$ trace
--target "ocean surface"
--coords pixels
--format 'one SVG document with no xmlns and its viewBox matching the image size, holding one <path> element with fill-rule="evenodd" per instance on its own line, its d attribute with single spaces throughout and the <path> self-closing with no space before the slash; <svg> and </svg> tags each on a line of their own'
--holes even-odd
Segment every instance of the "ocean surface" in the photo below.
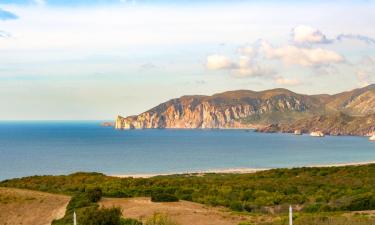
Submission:
<svg viewBox="0 0 375 225">
<path fill-rule="evenodd" d="M 370 161 L 375 161 L 375 143 L 370 141 L 365 137 L 334 137 L 328 136 L 324 138 L 311 137 L 307 135 L 299 136 L 288 134 L 268 134 L 242 130 L 184 130 L 162 129 L 121 131 L 115 130 L 111 127 L 101 127 L 99 121 L 81 122 L 52 122 L 0 122 L 0 180 L 33 175 L 62 174 L 67 174 L 79 171 L 94 171 L 109 174 L 142 174 L 175 173 L 240 168 L 265 168 L 288 167 Z"/>
</svg>

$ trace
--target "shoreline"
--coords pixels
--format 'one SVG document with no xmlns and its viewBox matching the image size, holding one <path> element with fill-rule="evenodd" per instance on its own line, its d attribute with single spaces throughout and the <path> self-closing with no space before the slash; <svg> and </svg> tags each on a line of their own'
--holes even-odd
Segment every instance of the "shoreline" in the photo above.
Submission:
<svg viewBox="0 0 375 225">
<path fill-rule="evenodd" d="M 286 132 L 287 131 L 276 131 L 274 132 L 258 130 L 261 128 L 264 128 L 268 126 L 262 125 L 256 125 L 249 127 L 229 127 L 207 128 L 200 128 L 202 127 L 194 128 L 182 128 L 184 127 L 178 128 L 167 127 L 159 128 L 115 128 L 114 126 L 110 125 L 106 125 L 102 122 L 101 126 L 106 127 L 112 127 L 116 130 L 122 131 L 141 130 L 238 130 L 249 131 L 259 133 L 268 134 L 272 134 L 276 133 L 281 134 L 288 134 L 295 135 L 294 132 L 290 131 Z M 344 134 L 336 135 L 338 134 L 325 133 L 325 136 L 340 137 L 371 137 L 371 135 L 369 134 Z M 311 136 L 311 132 L 310 131 L 308 132 L 304 132 L 300 135 L 307 135 Z"/>
<path fill-rule="evenodd" d="M 330 167 L 353 166 L 358 166 L 362 165 L 375 164 L 375 161 L 367 161 L 363 162 L 356 162 L 344 163 L 322 164 L 314 164 L 303 166 L 290 167 L 270 168 L 239 168 L 217 169 L 202 170 L 192 171 L 181 172 L 163 173 L 147 173 L 125 174 L 107 174 L 107 176 L 117 177 L 122 178 L 149 178 L 157 176 L 183 175 L 190 175 L 201 176 L 205 174 L 211 174 L 209 173 L 220 174 L 247 174 L 270 170 L 275 169 L 280 169 L 284 168 L 287 169 L 307 167 L 307 168 L 324 167 Z"/>
</svg>

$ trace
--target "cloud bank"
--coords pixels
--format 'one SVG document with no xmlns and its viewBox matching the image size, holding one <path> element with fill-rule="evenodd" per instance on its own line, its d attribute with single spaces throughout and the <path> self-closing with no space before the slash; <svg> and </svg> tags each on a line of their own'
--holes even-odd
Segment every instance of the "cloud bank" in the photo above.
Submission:
<svg viewBox="0 0 375 225">
<path fill-rule="evenodd" d="M 11 36 L 11 34 L 7 32 L 3 31 L 0 31 L 0 38 L 10 38 Z"/>
<path fill-rule="evenodd" d="M 262 42 L 262 49 L 267 59 L 279 59 L 284 63 L 290 65 L 312 66 L 316 66 L 327 65 L 333 63 L 339 63 L 344 61 L 344 57 L 337 53 L 333 51 L 321 48 L 302 48 L 290 45 L 283 47 L 274 47 L 267 42 Z"/>
<path fill-rule="evenodd" d="M 329 39 L 324 33 L 317 29 L 309 26 L 304 25 L 300 25 L 292 29 L 292 41 L 297 44 L 331 44 L 335 42 L 336 41 L 355 40 L 363 42 L 367 44 L 375 44 L 375 39 L 364 35 L 356 34 L 340 34 L 335 37 L 336 38 Z"/>
</svg>

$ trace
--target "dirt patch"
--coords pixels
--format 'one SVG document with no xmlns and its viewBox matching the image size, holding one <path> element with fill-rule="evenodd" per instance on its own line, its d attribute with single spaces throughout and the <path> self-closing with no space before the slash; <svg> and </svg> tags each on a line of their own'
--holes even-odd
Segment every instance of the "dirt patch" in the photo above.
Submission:
<svg viewBox="0 0 375 225">
<path fill-rule="evenodd" d="M 71 197 L 60 195 L 19 189 L 7 188 L 0 188 L 0 225 L 50 225 L 53 219 L 64 217 L 66 207 Z"/>
<path fill-rule="evenodd" d="M 124 199 L 108 198 L 104 198 L 100 203 L 101 206 L 108 207 L 121 207 L 124 216 L 137 219 L 144 221 L 155 213 L 163 213 L 168 215 L 175 221 L 182 225 L 238 225 L 239 222 L 244 221 L 249 218 L 246 216 L 238 215 L 234 214 L 223 208 L 210 207 L 195 203 L 184 201 L 165 203 L 157 203 L 151 202 L 149 198 L 128 198 Z"/>
</svg>

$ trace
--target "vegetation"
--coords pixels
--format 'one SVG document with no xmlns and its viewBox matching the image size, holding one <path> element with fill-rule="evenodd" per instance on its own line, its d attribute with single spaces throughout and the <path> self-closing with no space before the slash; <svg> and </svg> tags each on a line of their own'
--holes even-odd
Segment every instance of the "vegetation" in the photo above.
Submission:
<svg viewBox="0 0 375 225">
<path fill-rule="evenodd" d="M 136 220 L 132 219 L 125 219 L 121 217 L 122 215 L 120 208 L 104 208 L 100 209 L 97 203 L 101 198 L 102 192 L 100 188 L 94 187 L 77 193 L 73 195 L 67 207 L 65 215 L 62 219 L 56 220 L 53 221 L 52 225 L 71 225 L 73 221 L 73 213 L 76 212 L 78 225 L 142 225 L 142 223 Z"/>
<path fill-rule="evenodd" d="M 293 225 L 370 225 L 375 224 L 375 218 L 368 217 L 364 216 L 348 215 L 340 215 L 329 213 L 330 214 L 324 213 L 320 213 L 318 214 L 298 214 L 294 216 L 293 221 Z M 289 220 L 287 216 L 283 216 L 276 219 L 271 222 L 257 222 L 255 223 L 251 222 L 247 222 L 241 223 L 238 225 L 255 225 L 253 224 L 262 225 L 289 225 Z"/>
<path fill-rule="evenodd" d="M 171 219 L 166 215 L 164 214 L 157 213 L 153 215 L 154 216 L 150 218 L 146 221 L 145 225 L 178 225 L 178 223 L 177 223 Z"/>
<path fill-rule="evenodd" d="M 151 201 L 156 202 L 177 202 L 179 200 L 178 197 L 177 197 L 171 193 L 166 192 L 164 189 L 155 189 L 151 194 Z"/>
<path fill-rule="evenodd" d="M 68 207 L 88 207 L 93 203 L 92 199 L 87 201 L 80 195 L 88 195 L 88 191 L 98 187 L 102 190 L 103 196 L 116 197 L 151 196 L 154 201 L 168 201 L 182 199 L 215 206 L 224 206 L 236 211 L 243 211 L 261 213 L 269 212 L 286 213 L 289 204 L 295 205 L 301 211 L 309 213 L 340 211 L 375 210 L 375 164 L 370 165 L 338 167 L 277 169 L 250 174 L 208 174 L 201 176 L 185 175 L 162 176 L 150 178 L 119 178 L 106 176 L 98 173 L 77 173 L 66 176 L 36 176 L 3 181 L 0 186 L 23 188 L 58 193 L 62 193 L 75 195 Z M 78 201 L 75 198 L 82 199 Z"/>
</svg>

